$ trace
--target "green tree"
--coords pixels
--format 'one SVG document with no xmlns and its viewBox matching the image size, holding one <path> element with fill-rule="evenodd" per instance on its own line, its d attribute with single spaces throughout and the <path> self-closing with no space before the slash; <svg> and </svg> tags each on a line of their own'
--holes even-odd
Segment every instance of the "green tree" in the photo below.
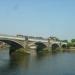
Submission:
<svg viewBox="0 0 75 75">
<path fill-rule="evenodd" d="M 62 41 L 68 43 L 68 40 L 64 40 Z"/>
<path fill-rule="evenodd" d="M 71 42 L 74 43 L 75 41 L 75 39 L 72 39 Z"/>
</svg>

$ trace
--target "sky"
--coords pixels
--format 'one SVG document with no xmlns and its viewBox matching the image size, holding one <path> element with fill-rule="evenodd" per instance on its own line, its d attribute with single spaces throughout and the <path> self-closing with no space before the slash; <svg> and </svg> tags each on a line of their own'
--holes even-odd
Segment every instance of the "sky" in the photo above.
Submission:
<svg viewBox="0 0 75 75">
<path fill-rule="evenodd" d="M 42 36 L 44 37 L 55 36 L 61 39 L 70 39 L 75 38 L 75 0 L 0 0 L 0 34 L 6 34 L 13 35 L 20 34 L 34 36 Z"/>
</svg>

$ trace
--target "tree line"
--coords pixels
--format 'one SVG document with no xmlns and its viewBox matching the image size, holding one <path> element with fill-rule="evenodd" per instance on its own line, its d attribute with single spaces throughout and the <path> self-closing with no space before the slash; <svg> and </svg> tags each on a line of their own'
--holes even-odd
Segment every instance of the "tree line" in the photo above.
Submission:
<svg viewBox="0 0 75 75">
<path fill-rule="evenodd" d="M 67 42 L 68 47 L 75 47 L 75 39 L 71 39 L 70 43 L 68 40 L 63 40 L 63 42 Z"/>
</svg>

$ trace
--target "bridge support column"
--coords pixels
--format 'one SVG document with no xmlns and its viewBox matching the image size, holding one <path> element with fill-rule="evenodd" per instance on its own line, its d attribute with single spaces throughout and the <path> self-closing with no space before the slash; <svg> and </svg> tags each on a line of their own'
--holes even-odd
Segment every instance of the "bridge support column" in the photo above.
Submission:
<svg viewBox="0 0 75 75">
<path fill-rule="evenodd" d="M 29 37 L 25 36 L 24 46 L 25 50 L 28 46 L 28 38 Z"/>
<path fill-rule="evenodd" d="M 49 41 L 52 39 L 48 38 L 48 51 L 51 51 L 51 45 L 50 47 L 51 42 Z"/>
<path fill-rule="evenodd" d="M 25 47 L 25 51 L 28 53 L 30 53 L 30 51 L 28 45 L 28 36 L 25 36 L 25 45 L 24 43 Z"/>
<path fill-rule="evenodd" d="M 62 43 L 61 40 L 59 46 L 60 44 L 60 51 L 62 51 Z"/>
</svg>

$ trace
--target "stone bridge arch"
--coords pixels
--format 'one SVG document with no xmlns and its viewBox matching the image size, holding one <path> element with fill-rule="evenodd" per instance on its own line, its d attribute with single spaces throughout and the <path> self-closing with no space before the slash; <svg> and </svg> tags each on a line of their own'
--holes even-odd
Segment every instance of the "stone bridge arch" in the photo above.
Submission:
<svg viewBox="0 0 75 75">
<path fill-rule="evenodd" d="M 61 48 L 67 48 L 67 43 L 65 43 L 61 45 Z"/>
<path fill-rule="evenodd" d="M 44 50 L 42 49 L 47 48 L 48 45 L 46 45 L 48 44 L 40 41 L 35 42 L 37 41 L 28 41 L 28 46 L 31 50 L 33 46 L 33 50 L 34 48 L 37 52 L 37 49 L 39 51 L 40 50 Z"/>
<path fill-rule="evenodd" d="M 6 43 L 11 46 L 12 46 L 17 49 L 20 48 L 24 47 L 19 43 L 15 41 L 9 40 L 0 40 L 1 41 Z"/>
<path fill-rule="evenodd" d="M 60 48 L 58 44 L 54 43 L 53 45 L 52 43 L 52 51 L 54 51 L 58 49 L 59 48 Z"/>
<path fill-rule="evenodd" d="M 8 44 L 9 46 L 10 44 L 10 49 L 9 54 L 10 54 L 20 48 L 25 48 L 25 42 L 21 40 L 16 40 L 4 39 L 0 39 L 0 41 L 1 41 Z"/>
<path fill-rule="evenodd" d="M 37 42 L 35 43 L 37 47 L 36 50 L 38 52 L 39 52 L 45 49 L 46 48 L 48 47 L 42 42 Z"/>
<path fill-rule="evenodd" d="M 54 51 L 58 51 L 60 48 L 60 43 L 52 43 L 51 45 L 51 49 L 54 53 Z"/>
</svg>

